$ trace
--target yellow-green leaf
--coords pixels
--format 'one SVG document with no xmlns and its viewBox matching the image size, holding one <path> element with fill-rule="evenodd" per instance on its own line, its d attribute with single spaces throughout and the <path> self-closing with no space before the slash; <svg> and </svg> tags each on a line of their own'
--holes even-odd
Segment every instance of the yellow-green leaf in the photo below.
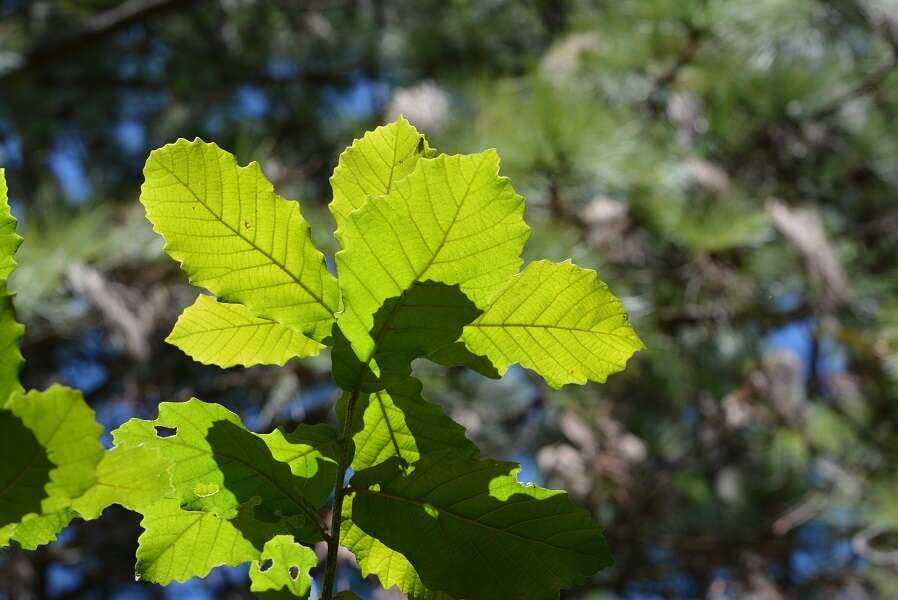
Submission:
<svg viewBox="0 0 898 600">
<path fill-rule="evenodd" d="M 560 263 L 537 261 L 530 264 L 501 291 L 481 316 L 465 328 L 462 339 L 472 352 L 488 357 L 503 375 L 511 364 L 519 363 L 543 376 L 550 385 L 557 388 L 569 383 L 583 384 L 588 380 L 604 382 L 609 375 L 622 370 L 633 353 L 644 347 L 631 325 L 623 305 L 598 278 L 594 271 L 581 268 L 567 261 Z"/>
<path fill-rule="evenodd" d="M 266 542 L 259 560 L 254 562 L 250 568 L 251 590 L 261 597 L 266 598 L 281 597 L 288 598 L 293 597 L 306 598 L 311 590 L 311 579 L 309 571 L 317 565 L 317 557 L 314 551 L 297 543 L 288 535 L 277 536 Z"/>
<path fill-rule="evenodd" d="M 166 341 L 178 347 L 193 359 L 204 364 L 213 364 L 224 368 L 240 365 L 247 367 L 262 364 L 283 366 L 291 358 L 319 355 L 324 346 L 300 333 L 275 321 L 258 317 L 243 305 L 220 302 L 211 296 L 200 295 L 194 304 L 184 310 Z"/>
<path fill-rule="evenodd" d="M 393 183 L 409 174 L 414 168 L 419 158 L 432 156 L 436 153 L 429 147 L 425 139 L 403 116 L 396 121 L 367 132 L 361 139 L 357 139 L 341 155 L 330 181 L 333 192 L 333 199 L 329 206 L 339 229 L 352 211 L 362 207 L 369 196 L 381 196 L 391 191 Z"/>
<path fill-rule="evenodd" d="M 343 248 L 336 256 L 345 310 L 339 317 L 340 327 L 362 362 L 370 360 L 376 345 L 370 334 L 376 313 L 385 300 L 399 296 L 417 282 L 428 280 L 458 286 L 476 306 L 484 308 L 495 293 L 519 268 L 522 250 L 530 231 L 523 219 L 524 199 L 514 191 L 509 180 L 498 175 L 499 157 L 494 150 L 473 155 L 443 155 L 433 159 L 421 159 L 412 173 L 393 184 L 390 194 L 379 198 L 372 198 L 361 208 L 351 213 L 337 233 Z"/>
<path fill-rule="evenodd" d="M 297 203 L 278 196 L 256 162 L 239 167 L 234 156 L 209 143 L 181 139 L 151 153 L 144 170 L 145 180 L 141 190 L 141 200 L 156 231 L 166 239 L 166 252 L 182 264 L 192 283 L 209 290 L 223 301 L 242 303 L 256 315 L 272 319 L 320 341 L 329 335 L 334 314 L 340 308 L 340 294 L 336 281 L 326 268 L 322 254 L 313 246 L 308 225 Z"/>
</svg>

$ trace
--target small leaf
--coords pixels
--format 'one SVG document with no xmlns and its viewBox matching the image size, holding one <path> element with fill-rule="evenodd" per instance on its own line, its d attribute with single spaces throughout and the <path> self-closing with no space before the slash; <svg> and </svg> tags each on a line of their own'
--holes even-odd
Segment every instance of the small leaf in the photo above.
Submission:
<svg viewBox="0 0 898 600">
<path fill-rule="evenodd" d="M 285 517 L 302 516 L 317 524 L 317 511 L 303 495 L 299 479 L 292 473 L 289 465 L 274 458 L 264 439 L 247 430 L 237 415 L 221 406 L 193 399 L 180 403 L 160 403 L 159 418 L 154 421 L 131 419 L 113 432 L 115 441 L 118 446 L 142 446 L 158 450 L 172 465 L 171 475 L 177 496 L 185 506 L 212 512 L 224 518 L 234 518 L 240 507 L 256 499 L 254 514 L 269 522 Z M 174 428 L 175 434 L 160 437 L 156 427 Z M 211 484 L 218 486 L 220 492 L 210 495 L 204 494 Z"/>
<path fill-rule="evenodd" d="M 273 538 L 265 544 L 260 559 L 254 562 L 250 568 L 251 590 L 262 598 L 285 597 L 307 597 L 311 589 L 311 578 L 309 572 L 318 562 L 315 553 L 309 548 L 296 543 L 290 535 L 281 535 Z"/>
<path fill-rule="evenodd" d="M 260 553 L 234 524 L 209 512 L 183 510 L 178 500 L 164 500 L 144 508 L 141 526 L 144 530 L 138 541 L 136 570 L 138 578 L 156 583 L 167 584 L 173 581 L 182 582 L 194 577 L 204 577 L 215 567 L 224 565 L 235 566 L 258 558 Z"/>
<path fill-rule="evenodd" d="M 543 376 L 550 385 L 556 388 L 568 383 L 582 384 L 588 380 L 604 382 L 609 375 L 622 370 L 633 353 L 645 347 L 631 326 L 622 304 L 597 277 L 594 271 L 581 268 L 567 261 L 559 264 L 546 261 L 535 261 L 499 292 L 489 308 L 471 324 L 465 327 L 463 340 L 471 351 L 488 357 L 503 375 L 513 363 L 519 363 Z"/>
<path fill-rule="evenodd" d="M 258 317 L 243 305 L 219 302 L 213 297 L 200 295 L 194 304 L 184 310 L 166 341 L 178 347 L 193 359 L 204 364 L 212 364 L 225 368 L 240 365 L 247 367 L 261 364 L 282 366 L 292 358 L 318 355 L 325 346 L 275 321 Z"/>
<path fill-rule="evenodd" d="M 515 480 L 519 466 L 508 463 L 455 456 L 451 451 L 424 456 L 407 475 L 393 462 L 394 469 L 375 467 L 378 477 L 375 486 L 357 490 L 353 502 L 352 521 L 365 532 L 407 557 L 427 587 L 471 600 L 511 598 L 523 600 L 557 598 L 560 590 L 582 582 L 612 561 L 600 529 L 586 511 L 573 505 L 565 493 L 521 484 Z M 362 471 L 358 481 L 370 483 Z"/>
<path fill-rule="evenodd" d="M 144 170 L 145 180 L 141 190 L 141 200 L 156 231 L 166 239 L 166 252 L 182 264 L 193 284 L 208 289 L 223 301 L 242 303 L 257 316 L 272 319 L 320 341 L 330 334 L 333 315 L 340 307 L 340 293 L 336 281 L 326 268 L 323 257 L 311 241 L 308 223 L 304 220 L 298 204 L 278 196 L 256 162 L 241 168 L 233 155 L 198 139 L 192 142 L 181 139 L 151 153 Z"/>
<path fill-rule="evenodd" d="M 499 158 L 494 150 L 479 154 L 445 156 L 419 160 L 413 172 L 393 185 L 390 193 L 381 198 L 373 198 L 351 214 L 336 233 L 343 248 L 336 256 L 345 310 L 338 316 L 340 328 L 363 363 L 372 358 L 376 345 L 369 333 L 374 325 L 374 314 L 388 298 L 398 297 L 415 283 L 429 280 L 450 285 L 457 284 L 476 306 L 483 308 L 494 294 L 520 266 L 521 252 L 530 232 L 523 219 L 524 199 L 515 193 L 508 179 L 498 176 Z"/>
<path fill-rule="evenodd" d="M 376 128 L 357 140 L 340 155 L 339 161 L 330 180 L 333 191 L 333 199 L 329 206 L 339 229 L 352 211 L 362 207 L 369 196 L 380 196 L 390 192 L 394 183 L 409 174 L 415 167 L 419 158 L 432 156 L 436 154 L 428 145 L 425 139 L 403 116 L 396 121 Z"/>
<path fill-rule="evenodd" d="M 74 501 L 73 508 L 85 519 L 98 518 L 105 508 L 113 504 L 118 504 L 132 510 L 138 510 L 167 496 L 171 495 L 173 491 L 171 480 L 171 464 L 158 450 L 142 447 L 117 447 L 105 453 L 96 470 L 96 483 L 83 495 Z"/>
</svg>

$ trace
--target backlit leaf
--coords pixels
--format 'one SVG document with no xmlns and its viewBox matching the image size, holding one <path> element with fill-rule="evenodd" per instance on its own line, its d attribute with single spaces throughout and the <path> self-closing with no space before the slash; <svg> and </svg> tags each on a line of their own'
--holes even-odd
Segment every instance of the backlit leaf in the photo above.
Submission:
<svg viewBox="0 0 898 600">
<path fill-rule="evenodd" d="M 138 510 L 167 496 L 171 496 L 173 490 L 171 482 L 171 463 L 156 449 L 142 447 L 117 447 L 105 453 L 96 470 L 96 481 L 86 493 L 74 501 L 73 506 L 80 516 L 86 519 L 98 518 L 105 508 L 115 503 L 133 510 Z"/>
<path fill-rule="evenodd" d="M 611 557 L 599 527 L 584 510 L 573 505 L 565 493 L 516 482 L 517 465 L 495 461 L 460 457 L 448 451 L 424 456 L 407 475 L 393 462 L 357 474 L 351 484 L 365 487 L 354 494 L 352 519 L 358 527 L 408 558 L 427 587 L 471 600 L 509 598 L 524 600 L 557 598 L 560 590 L 584 581 L 595 572 L 611 564 Z"/>
<path fill-rule="evenodd" d="M 622 370 L 633 353 L 642 348 L 643 344 L 631 326 L 622 304 L 597 277 L 594 271 L 581 268 L 567 261 L 559 264 L 546 261 L 532 262 L 500 292 L 486 311 L 465 329 L 463 340 L 473 352 L 487 356 L 502 374 L 514 363 L 519 363 L 543 376 L 550 385 L 557 388 L 568 383 L 582 384 L 588 380 L 604 382 L 609 375 Z"/>
<path fill-rule="evenodd" d="M 254 562 L 250 569 L 251 589 L 258 597 L 265 598 L 283 597 L 288 598 L 293 597 L 306 598 L 311 589 L 311 579 L 309 571 L 317 565 L 317 556 L 311 549 L 295 542 L 291 536 L 281 535 L 273 538 L 265 544 L 259 560 Z"/>
<path fill-rule="evenodd" d="M 213 364 L 224 368 L 240 365 L 247 367 L 262 364 L 283 366 L 291 358 L 319 355 L 324 346 L 298 332 L 275 321 L 258 317 L 243 305 L 220 302 L 211 296 L 200 295 L 194 304 L 184 310 L 166 341 L 178 347 L 193 359 L 204 364 Z"/>
<path fill-rule="evenodd" d="M 258 499 L 253 511 L 267 521 L 298 515 L 317 523 L 317 511 L 303 495 L 300 479 L 292 473 L 289 465 L 274 458 L 264 439 L 247 430 L 238 416 L 222 406 L 192 399 L 186 402 L 174 403 L 167 402 L 159 404 L 159 418 L 154 421 L 131 419 L 113 432 L 115 441 L 118 446 L 142 446 L 157 450 L 172 463 L 171 475 L 177 496 L 184 505 L 214 513 L 225 518 L 234 518 L 241 506 Z"/>
<path fill-rule="evenodd" d="M 242 303 L 258 316 L 273 319 L 319 341 L 329 335 L 334 313 L 340 308 L 340 294 L 336 281 L 326 268 L 322 254 L 313 246 L 308 226 L 297 203 L 278 196 L 256 162 L 241 168 L 233 155 L 208 142 L 181 140 L 152 152 L 145 166 L 141 198 L 154 229 L 166 239 L 166 251 L 183 265 L 193 284 L 208 289 L 223 301 Z"/>
<path fill-rule="evenodd" d="M 381 198 L 372 198 L 363 206 L 350 214 L 337 233 L 343 248 L 336 257 L 345 310 L 339 317 L 339 326 L 363 363 L 369 361 L 377 346 L 371 335 L 375 313 L 387 299 L 399 296 L 415 283 L 429 280 L 450 285 L 457 284 L 476 306 L 483 308 L 494 294 L 517 270 L 521 262 L 520 255 L 530 231 L 523 219 L 524 203 L 506 178 L 498 176 L 499 158 L 494 150 L 482 154 L 442 156 L 432 159 L 421 159 L 412 173 L 393 184 L 390 193 Z"/>
<path fill-rule="evenodd" d="M 215 567 L 224 565 L 235 566 L 258 558 L 260 553 L 233 523 L 210 512 L 183 510 L 178 500 L 163 500 L 144 509 L 141 526 L 144 530 L 138 541 L 136 572 L 138 579 L 164 584 L 175 581 L 182 582 L 194 577 L 204 577 Z"/>
<path fill-rule="evenodd" d="M 403 116 L 393 123 L 378 127 L 356 140 L 342 154 L 330 180 L 333 191 L 333 199 L 329 206 L 339 229 L 352 211 L 363 206 L 369 196 L 380 196 L 390 192 L 394 183 L 409 174 L 414 168 L 419 158 L 432 156 L 436 154 L 428 145 L 425 139 Z"/>
</svg>

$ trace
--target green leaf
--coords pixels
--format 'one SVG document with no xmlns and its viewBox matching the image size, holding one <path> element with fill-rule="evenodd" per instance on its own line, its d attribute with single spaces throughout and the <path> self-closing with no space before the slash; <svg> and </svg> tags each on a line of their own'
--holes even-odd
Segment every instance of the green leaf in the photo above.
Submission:
<svg viewBox="0 0 898 600">
<path fill-rule="evenodd" d="M 25 328 L 15 320 L 15 313 L 11 296 L 7 290 L 7 281 L 16 266 L 14 255 L 21 243 L 21 237 L 16 234 L 17 223 L 11 212 L 8 202 L 4 169 L 0 169 L 0 408 L 4 405 L 12 393 L 22 389 L 19 383 L 18 375 L 24 360 L 18 347 Z"/>
<path fill-rule="evenodd" d="M 273 538 L 265 544 L 259 560 L 254 562 L 250 569 L 251 589 L 259 598 L 294 597 L 305 598 L 309 594 L 312 582 L 309 571 L 317 565 L 317 556 L 311 549 L 296 543 L 290 535 L 281 535 Z"/>
<path fill-rule="evenodd" d="M 437 153 L 429 148 L 426 140 L 403 116 L 396 121 L 368 132 L 360 139 L 354 140 L 353 144 L 342 153 L 330 181 L 333 189 L 333 199 L 329 206 L 339 230 L 352 211 L 363 206 L 369 196 L 380 196 L 390 192 L 394 183 L 409 174 L 414 168 L 419 158 L 432 156 Z"/>
<path fill-rule="evenodd" d="M 138 510 L 167 496 L 171 497 L 173 490 L 171 479 L 171 464 L 158 450 L 145 447 L 117 447 L 105 453 L 96 470 L 96 482 L 86 493 L 74 501 L 73 508 L 85 519 L 98 518 L 105 508 L 116 503 L 131 510 Z"/>
<path fill-rule="evenodd" d="M 6 282 L 0 282 L 0 408 L 4 405 L 14 392 L 23 392 L 19 379 L 19 372 L 24 362 L 19 345 L 24 332 L 24 326 L 17 322 L 11 295 L 6 292 Z"/>
<path fill-rule="evenodd" d="M 371 198 L 364 206 L 350 214 L 336 233 L 343 247 L 336 257 L 345 310 L 338 316 L 340 328 L 363 363 L 370 360 L 377 347 L 370 333 L 374 325 L 374 315 L 387 299 L 399 296 L 416 282 L 431 281 L 460 286 L 462 292 L 480 308 L 485 307 L 492 296 L 518 269 L 522 250 L 530 231 L 523 219 L 524 199 L 516 194 L 507 178 L 498 176 L 499 158 L 494 150 L 479 154 L 443 156 L 432 159 L 421 159 L 412 173 L 393 184 L 390 193 L 380 198 Z"/>
<path fill-rule="evenodd" d="M 588 380 L 604 382 L 609 375 L 622 370 L 633 353 L 644 347 L 640 339 L 630 325 L 623 305 L 597 277 L 594 271 L 581 268 L 567 261 L 560 263 L 537 261 L 530 264 L 498 294 L 489 308 L 464 330 L 463 340 L 472 352 L 487 356 L 502 374 L 515 362 L 542 375 L 551 386 L 557 388 L 569 383 L 583 384 Z"/>
<path fill-rule="evenodd" d="M 17 223 L 11 212 L 8 201 L 8 192 L 4 169 L 0 169 L 0 281 L 6 282 L 16 266 L 14 255 L 21 243 L 22 239 L 16 232 Z"/>
<path fill-rule="evenodd" d="M 274 320 L 320 341 L 329 335 L 334 314 L 340 307 L 340 292 L 335 280 L 326 269 L 323 256 L 313 245 L 308 226 L 297 203 L 278 197 L 256 162 L 241 168 L 233 155 L 198 139 L 192 142 L 181 139 L 151 153 L 144 170 L 145 180 L 141 190 L 141 200 L 156 231 L 166 239 L 166 252 L 182 264 L 193 284 L 208 289 L 223 301 L 242 303 L 256 315 Z"/>
<path fill-rule="evenodd" d="M 270 523 L 285 517 L 300 516 L 317 526 L 318 512 L 302 494 L 301 478 L 295 476 L 290 465 L 275 459 L 263 438 L 247 430 L 238 416 L 222 406 L 192 399 L 186 402 L 174 403 L 167 402 L 159 404 L 159 418 L 154 421 L 131 419 L 114 432 L 115 443 L 120 446 L 140 446 L 156 449 L 172 463 L 172 480 L 177 496 L 185 506 L 206 510 L 224 518 L 234 518 L 241 506 L 256 500 L 254 512 L 258 518 Z"/>
<path fill-rule="evenodd" d="M 97 422 L 93 411 L 86 403 L 78 391 L 60 386 L 54 386 L 43 392 L 33 391 L 26 394 L 17 393 L 12 396 L 5 410 L 0 410 L 0 456 L 16 456 L 18 460 L 0 460 L 0 545 L 5 545 L 12 539 L 29 549 L 51 541 L 72 518 L 70 507 L 74 501 L 93 486 L 96 480 L 95 470 L 104 453 L 100 440 L 102 428 Z"/>
<path fill-rule="evenodd" d="M 223 303 L 210 296 L 200 295 L 194 304 L 184 310 L 166 341 L 178 347 L 193 359 L 204 364 L 213 364 L 224 368 L 240 365 L 247 367 L 262 364 L 282 366 L 292 358 L 318 355 L 325 346 L 275 321 L 258 317 L 243 305 Z"/>
<path fill-rule="evenodd" d="M 46 514 L 68 508 L 73 500 L 88 490 L 96 481 L 96 468 L 105 453 L 99 439 L 104 430 L 96 420 L 94 411 L 87 405 L 79 391 L 56 385 L 45 391 L 32 391 L 26 394 L 15 394 L 7 406 L 32 433 L 53 466 L 49 473 L 49 481 L 44 487 L 46 495 L 41 504 L 42 511 Z M 29 461 L 5 461 L 1 467 L 5 480 L 10 469 L 20 473 L 30 468 Z M 38 463 L 42 460 L 39 454 Z"/>
<path fill-rule="evenodd" d="M 235 566 L 258 558 L 260 553 L 234 524 L 212 513 L 201 511 L 188 511 L 181 508 L 179 500 L 162 500 L 144 509 L 141 526 L 144 530 L 138 541 L 136 573 L 138 579 L 164 584 L 174 581 L 182 582 L 194 577 L 204 577 L 215 567 L 224 565 Z"/>
<path fill-rule="evenodd" d="M 612 560 L 599 527 L 584 510 L 573 505 L 565 493 L 516 482 L 517 464 L 460 457 L 449 451 L 425 456 L 406 475 L 394 461 L 392 470 L 383 465 L 374 468 L 375 486 L 356 490 L 351 518 L 358 527 L 408 558 L 428 588 L 471 600 L 509 598 L 525 600 L 557 598 L 560 590 L 582 582 L 599 569 L 609 566 Z M 359 482 L 370 484 L 373 475 L 362 472 L 356 476 Z"/>
<path fill-rule="evenodd" d="M 421 394 L 422 386 L 418 380 L 410 378 L 402 382 L 370 395 L 367 402 L 359 404 L 357 411 L 362 413 L 360 418 L 356 417 L 353 422 L 359 424 L 359 430 L 353 437 L 355 452 L 352 465 L 355 470 L 361 470 L 381 463 L 393 456 L 398 456 L 408 463 L 416 462 L 423 454 L 450 448 L 461 454 L 477 455 L 478 449 L 465 435 L 464 428 L 447 416 L 439 406 L 424 399 Z"/>
<path fill-rule="evenodd" d="M 405 556 L 389 547 L 357 526 L 352 520 L 353 508 L 353 499 L 350 495 L 344 502 L 341 525 L 341 544 L 352 552 L 356 556 L 363 578 L 376 574 L 384 590 L 395 586 L 411 600 L 451 600 L 452 597 L 444 593 L 431 591 L 423 583 L 414 568 Z"/>
<path fill-rule="evenodd" d="M 416 462 L 423 454 L 451 448 L 460 456 L 479 454 L 477 447 L 465 437 L 464 429 L 448 417 L 440 407 L 423 399 L 421 395 L 421 383 L 410 378 L 388 391 L 381 391 L 370 395 L 368 402 L 359 406 L 358 411 L 364 414 L 355 417 L 354 422 L 362 424 L 361 429 L 354 435 L 355 453 L 352 465 L 357 471 L 382 463 L 392 457 L 398 457 L 408 463 Z M 396 586 L 414 600 L 440 600 L 450 598 L 444 594 L 431 592 L 421 581 L 415 570 L 404 556 L 366 533 L 352 522 L 352 497 L 345 500 L 341 525 L 341 543 L 354 553 L 364 576 L 375 574 L 385 588 Z"/>
</svg>

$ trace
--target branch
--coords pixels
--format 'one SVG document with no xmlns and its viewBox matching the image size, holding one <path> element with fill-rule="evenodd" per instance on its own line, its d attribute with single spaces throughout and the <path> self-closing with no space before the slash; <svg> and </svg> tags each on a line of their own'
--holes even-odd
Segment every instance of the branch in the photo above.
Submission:
<svg viewBox="0 0 898 600">
<path fill-rule="evenodd" d="M 78 51 L 109 35 L 136 23 L 144 21 L 153 16 L 176 9 L 185 8 L 198 0 L 128 0 L 115 7 L 95 15 L 88 19 L 85 25 L 75 31 L 56 40 L 39 45 L 25 52 L 21 61 L 18 65 L 0 75 L 0 82 L 9 79 L 27 71 L 31 71 L 57 59 Z"/>
</svg>

